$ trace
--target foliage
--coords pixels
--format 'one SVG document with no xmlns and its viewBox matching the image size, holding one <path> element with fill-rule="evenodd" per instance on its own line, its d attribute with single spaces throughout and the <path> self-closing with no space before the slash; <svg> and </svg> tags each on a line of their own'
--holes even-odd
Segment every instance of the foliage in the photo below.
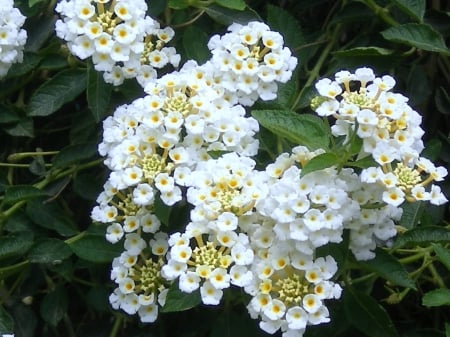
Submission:
<svg viewBox="0 0 450 337">
<path fill-rule="evenodd" d="M 0 85 L 0 333 L 15 333 L 15 337 L 88 336 L 213 336 L 266 336 L 246 311 L 247 295 L 235 289 L 225 295 L 221 305 L 212 307 L 201 304 L 199 293 L 184 294 L 176 286 L 170 289 L 166 304 L 155 323 L 143 324 L 137 318 L 111 308 L 108 298 L 115 286 L 110 279 L 111 264 L 122 248 L 105 241 L 106 226 L 92 221 L 90 215 L 109 173 L 97 151 L 102 135 L 102 121 L 118 107 L 142 96 L 144 90 L 131 79 L 116 87 L 105 83 L 90 61 L 82 61 L 70 54 L 65 43 L 55 35 L 54 24 L 57 18 L 54 0 L 14 0 L 15 4 L 27 18 L 24 28 L 29 32 L 23 62 L 14 64 Z M 333 152 L 327 121 L 311 114 L 310 101 L 316 94 L 313 83 L 340 70 L 369 66 L 379 74 L 389 74 L 397 79 L 396 90 L 410 98 L 409 104 L 422 114 L 426 157 L 445 167 L 450 164 L 450 51 L 444 42 L 450 37 L 449 5 L 447 1 L 403 0 L 276 1 L 240 0 L 150 0 L 148 4 L 150 14 L 161 22 L 161 26 L 172 26 L 175 31 L 173 45 L 181 55 L 181 63 L 193 58 L 200 63 L 210 58 L 207 41 L 214 34 L 223 33 L 230 23 L 261 20 L 280 33 L 299 62 L 291 80 L 279 86 L 277 100 L 259 101 L 246 113 L 256 118 L 262 127 L 259 133 L 260 150 L 256 158 L 257 165 L 263 168 L 280 154 L 298 144 L 330 150 L 305 166 L 303 174 L 346 162 L 345 156 L 354 156 L 362 145 L 356 143 L 345 154 Z M 404 205 L 403 217 L 397 223 L 398 234 L 387 247 L 377 249 L 375 259 L 358 262 L 349 251 L 349 239 L 319 248 L 318 256 L 333 255 L 340 269 L 334 279 L 344 287 L 343 297 L 329 304 L 331 322 L 306 329 L 305 337 L 350 336 L 389 337 L 450 336 L 450 317 L 446 308 L 450 303 L 450 230 L 448 205 L 432 206 L 418 202 Z M 169 231 L 174 231 L 187 220 L 186 205 L 167 206 L 157 202 L 155 212 Z M 447 179 L 439 184 L 446 195 L 450 196 L 450 184 Z M 368 163 L 363 160 L 355 163 L 355 168 L 366 168 Z"/>
</svg>

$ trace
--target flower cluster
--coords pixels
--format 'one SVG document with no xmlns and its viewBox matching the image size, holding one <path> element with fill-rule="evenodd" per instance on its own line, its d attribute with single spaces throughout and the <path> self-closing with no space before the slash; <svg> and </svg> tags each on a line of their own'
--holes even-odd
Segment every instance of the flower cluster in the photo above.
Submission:
<svg viewBox="0 0 450 337">
<path fill-rule="evenodd" d="M 407 104 L 408 98 L 399 93 L 395 93 L 391 91 L 395 85 L 395 80 L 390 76 L 376 77 L 372 69 L 368 68 L 357 68 L 354 73 L 347 71 L 336 72 L 334 80 L 324 78 L 317 82 L 315 86 L 320 96 L 313 100 L 312 105 L 317 114 L 321 116 L 333 116 L 337 120 L 331 131 L 336 136 L 344 136 L 348 139 L 354 134 L 363 141 L 360 157 L 370 155 L 379 166 L 367 168 L 363 172 L 361 178 L 363 182 L 372 183 L 377 183 L 383 186 L 382 201 L 393 206 L 400 206 L 405 200 L 412 201 L 425 200 L 437 205 L 447 202 L 439 187 L 430 183 L 434 181 L 442 181 L 447 174 L 447 170 L 443 167 L 437 167 L 429 160 L 419 156 L 424 147 L 421 137 L 424 133 L 420 126 L 422 117 Z M 425 187 L 430 184 L 432 188 L 428 192 Z"/>
<path fill-rule="evenodd" d="M 115 85 L 121 85 L 126 78 L 136 78 L 142 87 L 157 77 L 156 70 L 164 67 L 169 64 L 178 66 L 180 58 L 173 47 L 166 47 L 167 43 L 174 37 L 174 31 L 171 27 L 161 28 L 158 22 L 146 15 L 147 3 L 143 0 L 62 0 L 57 5 L 55 10 L 60 14 L 61 18 L 56 23 L 56 30 L 57 36 L 66 41 L 71 53 L 83 60 L 91 57 L 96 70 L 104 73 L 104 80 Z"/>
<path fill-rule="evenodd" d="M 152 79 L 145 84 L 145 96 L 119 108 L 103 122 L 103 139 L 98 148 L 111 172 L 92 212 L 95 221 L 107 224 L 106 238 L 109 242 L 123 244 L 123 253 L 113 261 L 111 276 L 117 287 L 109 298 L 113 308 L 139 315 L 141 322 L 153 322 L 174 286 L 184 293 L 198 292 L 204 305 L 219 305 L 226 289 L 239 288 L 249 296 L 247 308 L 251 317 L 259 320 L 261 329 L 272 334 L 280 330 L 284 337 L 301 337 L 309 326 L 330 321 L 327 301 L 341 297 L 341 286 L 333 279 L 339 267 L 332 256 L 318 256 L 317 248 L 332 243 L 340 243 L 348 233 L 349 247 L 358 261 L 373 258 L 376 246 L 387 243 L 396 234 L 395 223 L 403 213 L 400 205 L 403 201 L 426 200 L 439 205 L 446 200 L 436 185 L 425 191 L 425 184 L 443 179 L 447 171 L 418 156 L 422 149 L 420 116 L 408 106 L 405 96 L 389 92 L 395 81 L 390 77 L 376 78 L 368 67 L 359 69 L 353 74 L 345 71 L 338 72 L 335 82 L 325 78 L 315 85 L 321 96 L 312 102 L 318 115 L 337 117 L 331 133 L 348 143 L 356 136 L 362 138 L 360 157 L 372 155 L 374 167 L 358 170 L 337 165 L 311 172 L 305 170 L 305 165 L 327 151 L 323 149 L 312 150 L 300 145 L 281 155 L 260 170 L 253 158 L 258 152 L 258 122 L 247 115 L 243 105 L 252 105 L 257 99 L 268 100 L 277 97 L 277 82 L 284 83 L 290 78 L 297 62 L 283 43 L 283 38 L 263 23 L 252 22 L 245 26 L 233 23 L 225 35 L 212 37 L 208 45 L 213 57 L 203 65 L 188 60 L 180 70 Z M 187 211 L 180 223 L 163 227 L 157 208 L 178 206 Z M 103 3 L 98 1 L 89 23 L 95 22 Z M 127 6 L 126 0 L 117 1 L 110 7 Z"/>
<path fill-rule="evenodd" d="M 242 105 L 251 106 L 259 97 L 263 100 L 274 100 L 277 95 L 277 82 L 284 83 L 290 79 L 297 64 L 297 59 L 291 55 L 291 51 L 285 46 L 282 35 L 271 30 L 266 24 L 259 22 L 251 22 L 245 26 L 237 23 L 233 24 L 228 28 L 229 32 L 222 36 L 215 35 L 209 40 L 208 47 L 212 52 L 211 64 L 220 80 L 220 84 L 228 95 L 234 96 Z"/>
<path fill-rule="evenodd" d="M 5 76 L 13 63 L 22 62 L 23 58 L 23 51 L 27 38 L 27 32 L 22 27 L 26 19 L 16 7 L 15 9 L 13 0 L 3 0 L 0 9 L 0 78 Z"/>
</svg>

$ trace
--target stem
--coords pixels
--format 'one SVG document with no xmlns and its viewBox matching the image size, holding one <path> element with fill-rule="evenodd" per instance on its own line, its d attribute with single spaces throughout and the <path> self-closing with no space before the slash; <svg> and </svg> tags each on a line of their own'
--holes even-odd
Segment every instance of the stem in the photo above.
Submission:
<svg viewBox="0 0 450 337">
<path fill-rule="evenodd" d="M 174 25 L 171 27 L 174 28 L 174 29 L 184 27 L 189 25 L 193 23 L 199 19 L 205 12 L 205 10 L 201 10 L 195 17 L 190 20 L 180 24 Z"/>
<path fill-rule="evenodd" d="M 429 264 L 428 267 L 429 270 L 433 277 L 433 279 L 435 282 L 439 287 L 440 288 L 445 289 L 446 287 L 445 283 L 442 278 L 438 273 L 436 269 L 433 264 Z"/>
<path fill-rule="evenodd" d="M 308 78 L 305 84 L 297 96 L 294 102 L 291 107 L 291 110 L 295 110 L 296 107 L 300 101 L 303 96 L 305 89 L 310 86 L 317 77 L 318 77 L 320 70 L 333 47 L 336 41 L 338 35 L 340 31 L 340 25 L 337 25 L 336 29 L 334 30 L 330 40 L 326 47 L 324 49 L 313 69 L 312 69 Z"/>
<path fill-rule="evenodd" d="M 117 337 L 118 335 L 119 329 L 122 323 L 123 318 L 121 317 L 123 316 L 116 315 L 113 327 L 109 336 L 110 337 Z"/>
<path fill-rule="evenodd" d="M 389 15 L 387 10 L 378 5 L 374 0 L 363 0 L 362 2 L 366 5 L 383 21 L 391 26 L 396 26 L 400 24 Z"/>
<path fill-rule="evenodd" d="M 59 153 L 59 151 L 42 151 L 38 152 L 29 152 L 15 153 L 8 156 L 7 160 L 10 162 L 16 162 L 22 159 L 29 157 L 41 156 L 50 155 L 55 155 Z"/>
</svg>

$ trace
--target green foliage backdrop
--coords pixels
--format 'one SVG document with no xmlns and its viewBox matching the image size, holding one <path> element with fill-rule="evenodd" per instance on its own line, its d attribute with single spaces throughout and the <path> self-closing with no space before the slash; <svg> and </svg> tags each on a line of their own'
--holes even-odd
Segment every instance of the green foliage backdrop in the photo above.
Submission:
<svg viewBox="0 0 450 337">
<path fill-rule="evenodd" d="M 174 289 L 155 323 L 143 324 L 136 318 L 111 309 L 108 298 L 114 287 L 109 275 L 112 261 L 122 249 L 105 241 L 106 226 L 92 222 L 90 215 L 109 173 L 97 151 L 102 135 L 102 120 L 122 104 L 127 104 L 143 94 L 142 88 L 130 79 L 117 88 L 105 83 L 90 61 L 82 61 L 70 55 L 64 41 L 55 36 L 54 25 L 57 19 L 54 0 L 14 0 L 15 4 L 27 18 L 24 28 L 29 32 L 23 62 L 14 64 L 6 77 L 0 80 L 0 333 L 14 333 L 16 337 L 101 336 L 169 336 L 186 337 L 267 336 L 248 315 L 245 306 L 245 295 L 237 290 L 229 292 L 218 307 L 201 306 L 198 293 L 186 295 Z M 165 26 L 176 29 L 173 44 L 181 55 L 181 64 L 192 58 L 200 63 L 210 58 L 207 42 L 213 34 L 223 33 L 231 22 L 263 21 L 283 35 L 286 44 L 299 60 L 292 80 L 279 86 L 278 99 L 271 101 L 259 101 L 248 111 L 261 125 L 258 163 L 261 167 L 292 146 L 305 143 L 318 147 L 324 145 L 323 134 L 330 132 L 311 115 L 310 101 L 315 95 L 314 82 L 339 70 L 368 66 L 380 74 L 389 74 L 397 79 L 396 90 L 410 98 L 409 104 L 423 116 L 425 156 L 447 168 L 450 162 L 450 51 L 446 45 L 450 32 L 450 4 L 444 0 L 287 0 L 281 1 L 234 0 L 149 0 L 149 14 Z M 319 249 L 319 255 L 333 254 L 339 265 L 339 281 L 345 284 L 343 296 L 329 303 L 331 322 L 306 329 L 306 337 L 450 337 L 450 230 L 448 205 L 432 206 L 418 202 L 404 205 L 404 213 L 398 224 L 399 233 L 390 248 L 378 248 L 376 259 L 357 262 L 348 251 L 347 242 L 329 245 Z M 173 224 L 182 224 L 187 214 L 183 207 L 159 205 L 155 209 L 159 217 Z M 338 155 L 326 155 L 307 169 L 312 171 L 339 163 Z M 450 196 L 450 183 L 447 179 L 440 185 L 446 195 Z"/>
</svg>

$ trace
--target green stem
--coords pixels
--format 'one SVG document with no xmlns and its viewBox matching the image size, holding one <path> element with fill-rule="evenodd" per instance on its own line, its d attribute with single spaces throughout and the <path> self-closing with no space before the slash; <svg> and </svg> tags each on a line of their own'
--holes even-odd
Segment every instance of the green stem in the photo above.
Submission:
<svg viewBox="0 0 450 337">
<path fill-rule="evenodd" d="M 85 236 L 86 234 L 86 232 L 84 231 L 82 232 L 81 232 L 74 236 L 70 238 L 65 240 L 64 242 L 69 245 L 79 240 Z"/>
<path fill-rule="evenodd" d="M 122 316 L 116 315 L 113 327 L 109 336 L 110 337 L 117 337 L 123 320 Z"/>
<path fill-rule="evenodd" d="M 435 282 L 439 287 L 440 288 L 446 288 L 445 282 L 444 282 L 442 278 L 438 273 L 436 269 L 433 264 L 429 264 L 428 267 L 429 270 Z"/>
<path fill-rule="evenodd" d="M 319 75 L 320 70 L 322 67 L 325 61 L 329 55 L 335 44 L 337 39 L 337 37 L 340 31 L 340 25 L 337 25 L 336 29 L 334 30 L 330 40 L 322 52 L 319 58 L 314 67 L 311 71 L 308 78 L 303 87 L 297 96 L 294 102 L 291 107 L 291 110 L 295 110 L 300 101 L 303 96 L 305 89 L 309 87 L 316 79 Z"/>
<path fill-rule="evenodd" d="M 391 26 L 395 26 L 399 25 L 399 23 L 391 17 L 386 9 L 380 6 L 373 0 L 363 0 L 362 2 L 367 6 L 383 21 Z"/>
<path fill-rule="evenodd" d="M 59 153 L 59 151 L 40 151 L 38 152 L 29 152 L 15 153 L 8 156 L 7 160 L 10 162 L 16 162 L 28 157 L 42 156 L 49 155 L 55 155 Z"/>
</svg>

